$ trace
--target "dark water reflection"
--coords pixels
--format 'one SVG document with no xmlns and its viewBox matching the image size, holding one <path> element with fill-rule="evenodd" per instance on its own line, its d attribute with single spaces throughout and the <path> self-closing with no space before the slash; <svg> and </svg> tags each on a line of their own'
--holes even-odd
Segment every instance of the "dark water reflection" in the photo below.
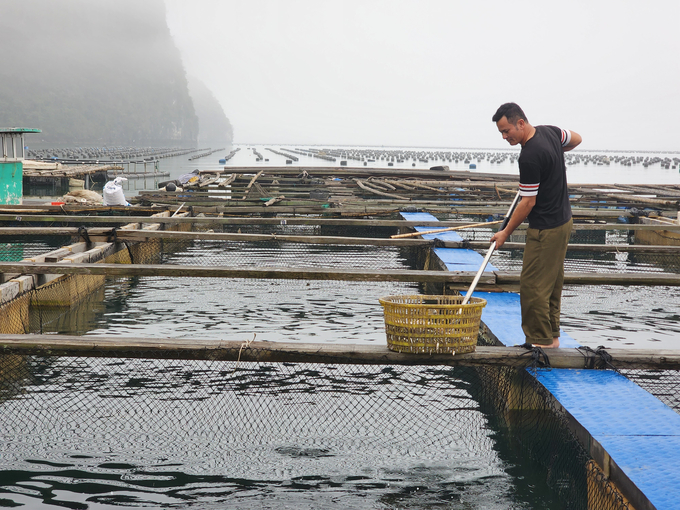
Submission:
<svg viewBox="0 0 680 510">
<path fill-rule="evenodd" d="M 383 315 L 378 297 L 391 294 L 419 294 L 419 290 L 416 284 L 274 280 L 258 280 L 203 278 L 159 278 L 108 279 L 103 293 L 84 306 L 83 313 L 65 315 L 51 322 L 43 321 L 42 332 L 56 331 L 67 334 L 111 335 L 165 338 L 216 338 L 228 340 L 248 340 L 256 334 L 258 340 L 279 341 L 358 343 L 385 342 Z"/>
<path fill-rule="evenodd" d="M 0 476 L 0 506 L 91 508 L 454 508 L 561 508 L 544 488 L 528 482 L 532 472 L 516 465 L 502 447 L 504 440 L 493 431 L 469 391 L 474 379 L 469 369 L 358 367 L 214 362 L 88 358 L 36 358 L 31 360 L 34 384 L 3 404 L 3 449 Z"/>
</svg>

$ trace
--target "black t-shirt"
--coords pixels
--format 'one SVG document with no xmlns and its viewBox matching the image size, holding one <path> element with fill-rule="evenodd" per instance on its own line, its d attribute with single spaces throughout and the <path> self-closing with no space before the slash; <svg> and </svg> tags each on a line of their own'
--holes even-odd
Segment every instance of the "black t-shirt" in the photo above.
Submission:
<svg viewBox="0 0 680 510">
<path fill-rule="evenodd" d="M 520 195 L 525 196 L 536 196 L 536 203 L 528 217 L 530 228 L 543 229 L 556 228 L 568 222 L 572 215 L 569 201 L 563 147 L 569 143 L 571 135 L 569 131 L 553 126 L 535 126 L 536 132 L 523 146 L 519 157 L 520 181 Z"/>
</svg>

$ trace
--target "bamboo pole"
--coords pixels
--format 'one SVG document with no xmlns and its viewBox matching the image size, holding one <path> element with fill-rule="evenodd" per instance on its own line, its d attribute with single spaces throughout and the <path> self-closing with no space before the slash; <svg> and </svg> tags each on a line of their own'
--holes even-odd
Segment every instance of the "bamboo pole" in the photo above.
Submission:
<svg viewBox="0 0 680 510">
<path fill-rule="evenodd" d="M 270 234 L 260 234 L 205 232 L 187 232 L 168 230 L 155 231 L 117 230 L 117 238 L 133 241 L 145 241 L 149 239 L 227 241 L 255 242 L 260 241 L 275 241 L 308 244 L 319 244 L 416 247 L 433 245 L 435 240 L 417 239 L 370 238 L 339 236 L 323 236 L 311 235 L 305 236 Z M 568 251 L 587 251 L 606 253 L 635 253 L 680 255 L 680 246 L 652 245 L 622 245 L 569 243 Z M 79 227 L 0 227 L 0 236 L 80 236 Z M 464 244 L 473 249 L 480 250 L 488 249 L 489 245 L 488 241 L 440 241 L 445 248 L 461 248 Z M 88 236 L 95 242 L 108 241 L 113 234 L 113 229 L 104 227 L 93 227 L 87 229 Z M 526 244 L 519 242 L 506 242 L 501 250 L 523 250 Z"/>
<path fill-rule="evenodd" d="M 672 273 L 606 273 L 584 272 L 564 272 L 564 285 L 614 285 L 637 286 L 680 286 L 680 274 Z M 520 271 L 495 271 L 497 286 L 518 284 L 520 281 Z"/>
<path fill-rule="evenodd" d="M 259 177 L 264 173 L 264 170 L 260 170 L 250 181 L 248 185 L 247 184 L 246 189 L 250 189 L 254 184 Z"/>
<path fill-rule="evenodd" d="M 359 187 L 365 190 L 378 195 L 383 196 L 389 197 L 397 200 L 410 201 L 411 199 L 407 197 L 401 197 L 401 196 L 383 192 L 370 187 L 366 185 L 357 179 L 356 181 Z"/>
<path fill-rule="evenodd" d="M 19 262 L 0 262 L 0 273 L 21 274 L 64 274 L 103 275 L 117 277 L 145 276 L 187 277 L 239 278 L 252 279 L 285 279 L 339 281 L 378 281 L 452 283 L 470 283 L 474 277 L 474 272 L 421 271 L 417 270 L 389 270 L 373 271 L 350 268 L 312 268 L 266 267 L 260 268 L 221 266 L 196 266 L 161 264 L 116 264 L 96 263 L 92 264 L 74 263 L 38 263 L 23 261 Z M 495 281 L 495 275 L 489 271 L 484 277 L 484 283 L 492 285 Z"/>
<path fill-rule="evenodd" d="M 680 255 L 680 246 L 648 245 L 620 245 L 569 243 L 568 246 L 568 252 L 581 251 L 589 252 L 587 251 L 606 253 L 642 253 L 659 254 Z M 526 243 L 506 242 L 499 251 L 508 250 L 523 250 Z M 468 241 L 469 247 L 473 249 L 487 249 L 490 244 L 486 241 Z"/>
<path fill-rule="evenodd" d="M 184 240 L 192 240 L 254 242 L 274 241 L 278 242 L 320 245 L 351 245 L 408 247 L 433 246 L 435 240 L 413 239 L 369 238 L 334 236 L 312 236 L 268 234 L 226 233 L 158 231 L 153 232 L 141 231 L 117 231 L 118 238 L 133 241 L 145 241 L 151 239 Z M 452 242 L 450 247 L 462 247 L 463 242 Z M 93 238 L 91 232 L 89 237 Z"/>
<path fill-rule="evenodd" d="M 371 219 L 367 220 L 357 219 L 308 217 L 288 217 L 266 218 L 236 216 L 226 217 L 210 217 L 158 218 L 147 216 L 98 216 L 25 214 L 18 216 L 14 214 L 0 214 L 0 222 L 43 222 L 47 223 L 64 222 L 83 224 L 140 223 L 189 224 L 214 225 L 218 224 L 227 225 L 277 225 L 281 224 L 298 225 L 372 226 L 377 227 L 404 227 L 415 226 L 434 227 L 463 226 L 459 220 L 432 221 L 384 219 Z M 600 224 L 596 223 L 575 223 L 572 230 L 617 230 L 626 231 L 649 230 L 659 230 L 680 231 L 680 225 L 625 224 L 613 223 Z M 214 214 L 231 212 L 225 208 L 213 209 L 209 212 Z M 10 231 L 1 229 L 20 227 L 1 227 L 0 232 L 10 236 Z M 517 230 L 527 229 L 525 224 L 519 226 Z M 194 208 L 194 213 L 207 212 L 202 210 Z M 264 207 L 260 207 L 256 211 L 265 212 Z M 242 209 L 233 213 L 244 213 Z M 486 222 L 482 225 L 489 225 L 493 222 Z M 157 207 L 154 212 L 159 212 Z"/>
<path fill-rule="evenodd" d="M 465 229 L 467 228 L 484 227 L 501 223 L 505 220 L 497 220 L 499 221 L 486 222 L 466 225 L 454 227 L 418 232 L 414 232 L 405 234 L 394 235 L 390 237 L 394 239 L 405 238 L 425 235 L 428 234 L 434 234 L 442 232 L 452 231 Z"/>
<path fill-rule="evenodd" d="M 337 267 L 316 268 L 276 267 L 248 268 L 229 266 L 196 266 L 161 264 L 146 265 L 142 264 L 68 263 L 44 263 L 20 261 L 18 262 L 0 262 L 0 274 L 69 274 L 102 275 L 114 277 L 145 276 L 236 278 L 255 279 L 283 279 L 345 281 L 389 281 L 412 282 L 453 283 L 471 283 L 475 276 L 475 272 L 463 271 L 388 270 L 374 271 Z M 680 274 L 670 273 L 619 273 L 565 272 L 564 283 L 580 285 L 603 285 L 680 286 Z M 520 271 L 487 271 L 481 277 L 480 286 L 489 285 L 495 286 L 512 285 L 519 283 Z"/>
</svg>

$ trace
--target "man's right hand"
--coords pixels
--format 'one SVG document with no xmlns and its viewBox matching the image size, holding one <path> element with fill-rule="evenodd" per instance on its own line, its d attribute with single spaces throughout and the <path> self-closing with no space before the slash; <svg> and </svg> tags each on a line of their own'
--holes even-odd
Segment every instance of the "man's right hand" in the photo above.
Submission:
<svg viewBox="0 0 680 510">
<path fill-rule="evenodd" d="M 502 247 L 502 246 L 506 241 L 510 234 L 505 232 L 507 231 L 506 230 L 502 230 L 494 234 L 490 240 L 490 243 L 496 242 L 496 249 L 498 249 Z"/>
</svg>

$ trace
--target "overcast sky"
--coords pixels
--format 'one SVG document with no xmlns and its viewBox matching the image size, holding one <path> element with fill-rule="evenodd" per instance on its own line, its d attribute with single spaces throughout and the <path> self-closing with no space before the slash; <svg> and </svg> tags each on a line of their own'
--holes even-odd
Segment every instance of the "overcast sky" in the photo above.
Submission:
<svg viewBox="0 0 680 510">
<path fill-rule="evenodd" d="M 204 81 L 219 100 L 234 127 L 235 143 L 248 143 L 496 148 L 506 147 L 490 118 L 501 103 L 509 101 L 520 103 L 532 124 L 553 124 L 576 131 L 584 137 L 583 149 L 655 150 L 680 151 L 680 1 L 593 0 L 562 2 L 539 1 L 363 0 L 166 0 L 169 27 L 181 52 L 187 71 Z"/>
</svg>

